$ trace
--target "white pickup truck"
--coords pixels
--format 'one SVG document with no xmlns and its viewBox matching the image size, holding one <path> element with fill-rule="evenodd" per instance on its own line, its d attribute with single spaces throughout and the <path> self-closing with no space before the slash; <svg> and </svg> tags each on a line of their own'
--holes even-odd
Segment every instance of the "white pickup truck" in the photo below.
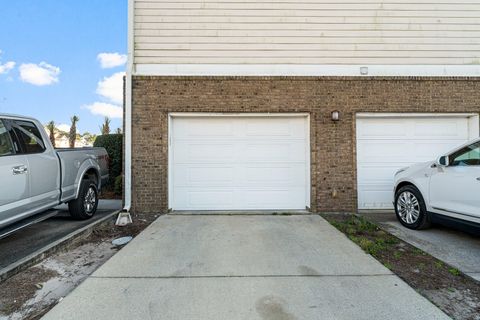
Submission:
<svg viewBox="0 0 480 320">
<path fill-rule="evenodd" d="M 54 149 L 41 123 L 34 119 L 26 117 L 0 114 L 0 228 L 10 225 L 18 221 L 37 214 L 63 203 L 68 203 L 71 216 L 77 219 L 87 219 L 93 216 L 97 208 L 99 191 L 108 179 L 108 155 L 105 148 Z"/>
</svg>

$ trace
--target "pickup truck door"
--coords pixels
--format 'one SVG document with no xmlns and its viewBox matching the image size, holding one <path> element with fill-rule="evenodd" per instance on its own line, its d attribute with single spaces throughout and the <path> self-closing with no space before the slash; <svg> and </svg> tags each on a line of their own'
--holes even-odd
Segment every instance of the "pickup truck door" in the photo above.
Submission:
<svg viewBox="0 0 480 320">
<path fill-rule="evenodd" d="M 29 180 L 28 163 L 25 155 L 18 154 L 20 150 L 17 142 L 12 139 L 10 127 L 4 120 L 0 119 L 0 227 L 4 226 L 26 211 L 28 207 L 28 202 L 30 194 L 29 189 Z"/>
<path fill-rule="evenodd" d="M 25 120 L 14 120 L 12 124 L 13 129 L 20 142 L 22 151 L 27 159 L 30 177 L 30 209 L 36 212 L 55 206 L 59 203 L 60 189 L 60 166 L 58 156 L 45 135 L 42 136 L 41 130 L 44 128 L 38 128 L 33 122 Z"/>
<path fill-rule="evenodd" d="M 455 213 L 460 215 L 480 218 L 480 141 L 465 147 L 449 156 L 449 165 L 445 167 L 437 167 L 432 176 L 430 182 L 430 202 L 433 209 L 440 210 L 445 212 Z"/>
</svg>

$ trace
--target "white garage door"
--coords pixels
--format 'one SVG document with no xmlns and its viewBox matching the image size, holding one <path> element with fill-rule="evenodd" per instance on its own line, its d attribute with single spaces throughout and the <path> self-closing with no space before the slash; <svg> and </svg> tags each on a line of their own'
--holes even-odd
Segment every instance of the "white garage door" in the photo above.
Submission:
<svg viewBox="0 0 480 320">
<path fill-rule="evenodd" d="M 469 128 L 469 119 L 465 117 L 432 117 L 402 118 L 395 117 L 391 118 L 357 118 L 357 169 L 359 209 L 372 209 L 393 208 L 392 203 L 393 176 L 398 169 L 419 162 L 424 162 L 436 159 L 440 155 L 467 141 L 472 132 Z"/>
<path fill-rule="evenodd" d="M 244 116 L 205 116 L 201 117 L 173 117 L 171 121 L 170 184 L 170 207 L 175 210 L 218 210 L 273 209 L 304 209 L 309 203 L 309 167 L 307 159 L 309 152 L 308 124 L 306 116 L 280 116 L 276 117 Z"/>
</svg>

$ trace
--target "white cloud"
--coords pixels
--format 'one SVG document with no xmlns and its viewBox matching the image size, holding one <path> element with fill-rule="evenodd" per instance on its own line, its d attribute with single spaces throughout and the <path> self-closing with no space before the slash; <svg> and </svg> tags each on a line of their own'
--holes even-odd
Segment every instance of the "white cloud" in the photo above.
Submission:
<svg viewBox="0 0 480 320">
<path fill-rule="evenodd" d="M 35 85 L 40 86 L 50 85 L 59 81 L 58 77 L 61 71 L 60 68 L 51 65 L 45 62 L 42 62 L 38 64 L 29 63 L 21 65 L 19 69 L 20 71 L 20 77 L 22 81 Z"/>
<path fill-rule="evenodd" d="M 6 74 L 15 67 L 16 63 L 12 61 L 9 61 L 3 64 L 0 64 L 0 74 Z"/>
<path fill-rule="evenodd" d="M 0 60 L 0 75 L 2 74 L 6 74 L 14 68 L 16 64 L 14 61 L 7 61 L 6 63 L 2 64 Z M 2 50 L 0 50 L 0 56 L 3 54 Z"/>
<path fill-rule="evenodd" d="M 112 68 L 124 65 L 126 63 L 127 59 L 127 55 L 116 53 L 101 53 L 99 54 L 98 54 L 97 58 L 100 63 L 101 67 L 105 69 L 108 68 Z"/>
<path fill-rule="evenodd" d="M 95 103 L 88 105 L 82 106 L 85 108 L 89 110 L 92 114 L 97 115 L 106 116 L 110 118 L 122 118 L 123 116 L 123 108 L 116 105 L 111 104 L 102 102 L 95 102 Z"/>
<path fill-rule="evenodd" d="M 105 77 L 98 83 L 96 92 L 101 96 L 107 99 L 111 102 L 115 104 L 123 104 L 123 80 L 124 72 L 118 72 L 109 77 Z"/>
<path fill-rule="evenodd" d="M 56 126 L 58 130 L 59 129 L 60 131 L 69 132 L 70 130 L 70 125 L 64 124 L 60 124 Z"/>
</svg>

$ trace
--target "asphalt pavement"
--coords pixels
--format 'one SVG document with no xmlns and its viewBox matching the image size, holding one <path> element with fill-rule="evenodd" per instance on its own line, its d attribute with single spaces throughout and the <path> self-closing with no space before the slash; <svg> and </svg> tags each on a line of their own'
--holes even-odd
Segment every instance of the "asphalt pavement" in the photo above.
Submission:
<svg viewBox="0 0 480 320">
<path fill-rule="evenodd" d="M 67 205 L 62 205 L 55 208 L 58 213 L 57 215 L 48 219 L 20 230 L 9 236 L 0 240 L 0 271 L 7 269 L 14 264 L 52 244 L 82 228 L 95 223 L 113 212 L 121 209 L 121 200 L 100 200 L 96 214 L 91 219 L 82 221 L 74 220 L 69 215 Z"/>
</svg>

